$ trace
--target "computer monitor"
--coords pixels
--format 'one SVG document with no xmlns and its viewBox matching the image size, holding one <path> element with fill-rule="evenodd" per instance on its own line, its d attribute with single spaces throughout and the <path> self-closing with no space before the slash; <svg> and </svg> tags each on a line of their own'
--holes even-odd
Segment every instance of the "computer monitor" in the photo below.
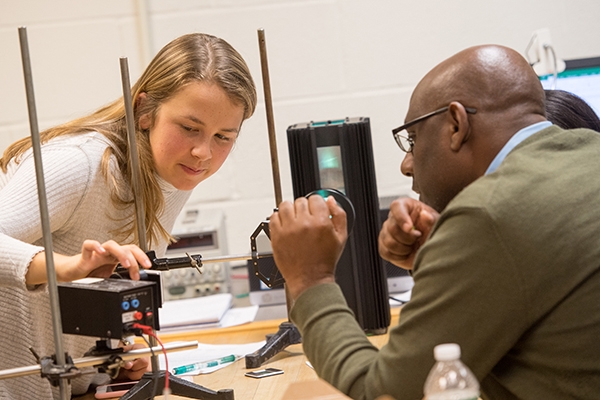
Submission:
<svg viewBox="0 0 600 400">
<path fill-rule="evenodd" d="M 591 58 L 583 58 L 579 59 L 565 60 L 566 66 L 565 70 L 557 74 L 556 83 L 553 74 L 540 77 L 541 82 L 544 89 L 555 89 L 568 91 L 580 97 L 588 103 L 600 117 L 600 57 L 593 57 Z"/>
</svg>

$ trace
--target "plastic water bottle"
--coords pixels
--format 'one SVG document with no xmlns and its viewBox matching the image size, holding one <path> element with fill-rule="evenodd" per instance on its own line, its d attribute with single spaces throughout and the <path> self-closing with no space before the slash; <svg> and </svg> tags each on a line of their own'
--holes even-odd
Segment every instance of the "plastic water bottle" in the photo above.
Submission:
<svg viewBox="0 0 600 400">
<path fill-rule="evenodd" d="M 434 357 L 436 361 L 426 380 L 424 388 L 425 400 L 477 400 L 479 396 L 479 384 L 476 378 L 470 369 L 460 360 L 461 354 L 460 345 L 453 343 L 437 345 L 434 349 Z"/>
</svg>

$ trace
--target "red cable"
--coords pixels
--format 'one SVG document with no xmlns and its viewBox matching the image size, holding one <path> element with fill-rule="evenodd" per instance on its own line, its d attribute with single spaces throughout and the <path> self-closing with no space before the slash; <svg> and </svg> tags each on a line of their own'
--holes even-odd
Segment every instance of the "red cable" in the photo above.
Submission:
<svg viewBox="0 0 600 400">
<path fill-rule="evenodd" d="M 139 323 L 132 324 L 134 329 L 140 329 L 143 333 L 153 337 L 158 342 L 162 349 L 165 359 L 165 367 L 166 371 L 165 376 L 165 390 L 168 391 L 169 387 L 169 373 L 167 353 L 165 348 L 163 344 L 156 334 L 153 332 L 153 328 L 149 326 L 139 324 Z"/>
</svg>

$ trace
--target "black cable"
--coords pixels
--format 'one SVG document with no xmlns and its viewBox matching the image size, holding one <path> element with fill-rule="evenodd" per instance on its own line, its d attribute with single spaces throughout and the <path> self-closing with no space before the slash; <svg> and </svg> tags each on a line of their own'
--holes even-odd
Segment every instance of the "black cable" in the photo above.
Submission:
<svg viewBox="0 0 600 400">
<path fill-rule="evenodd" d="M 155 396 L 158 383 L 158 373 L 155 371 L 153 371 L 153 380 L 152 389 L 151 393 L 153 397 Z M 140 335 L 146 343 L 150 349 L 152 357 L 155 357 L 155 352 L 154 354 L 153 348 L 146 337 L 147 336 L 141 335 Z"/>
<path fill-rule="evenodd" d="M 401 300 L 400 299 L 390 296 L 389 295 L 389 299 L 397 302 L 401 304 L 400 305 L 406 304 L 409 301 Z"/>
</svg>

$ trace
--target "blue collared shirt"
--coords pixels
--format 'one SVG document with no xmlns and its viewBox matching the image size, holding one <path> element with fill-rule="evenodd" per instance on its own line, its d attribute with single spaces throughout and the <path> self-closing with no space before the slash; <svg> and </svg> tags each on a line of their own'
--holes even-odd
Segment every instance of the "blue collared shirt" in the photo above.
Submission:
<svg viewBox="0 0 600 400">
<path fill-rule="evenodd" d="M 500 165 L 509 153 L 520 143 L 532 135 L 552 125 L 551 121 L 545 121 L 536 123 L 524 128 L 519 131 L 510 139 L 496 156 L 486 171 L 485 175 L 489 174 L 495 171 Z"/>
</svg>

